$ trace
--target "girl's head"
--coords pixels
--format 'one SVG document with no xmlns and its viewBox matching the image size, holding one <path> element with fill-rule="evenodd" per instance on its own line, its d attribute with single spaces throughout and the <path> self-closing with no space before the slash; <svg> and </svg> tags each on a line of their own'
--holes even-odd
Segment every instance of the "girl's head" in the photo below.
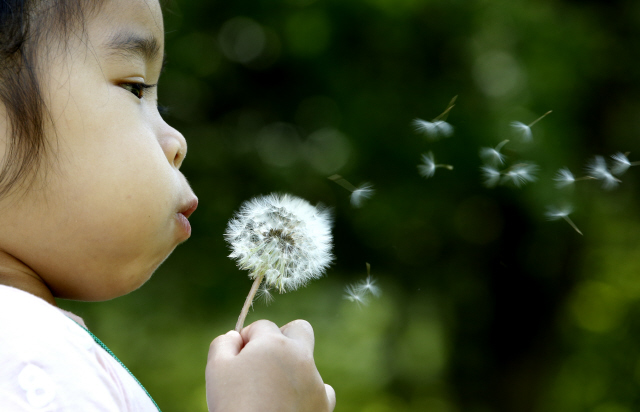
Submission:
<svg viewBox="0 0 640 412">
<path fill-rule="evenodd" d="M 0 276 L 27 276 L 43 284 L 57 297 L 87 300 L 103 300 L 124 294 L 140 286 L 179 243 L 190 235 L 186 217 L 195 209 L 196 199 L 179 169 L 186 153 L 186 142 L 181 134 L 164 122 L 157 110 L 157 87 L 164 56 L 163 21 L 158 0 L 13 0 L 0 3 L 0 160 L 0 263 Z"/>
</svg>

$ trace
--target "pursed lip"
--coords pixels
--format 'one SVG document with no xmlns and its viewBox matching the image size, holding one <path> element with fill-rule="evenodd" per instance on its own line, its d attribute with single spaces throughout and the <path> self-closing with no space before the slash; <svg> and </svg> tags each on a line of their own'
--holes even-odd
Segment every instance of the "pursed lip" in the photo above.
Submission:
<svg viewBox="0 0 640 412">
<path fill-rule="evenodd" d="M 178 213 L 182 214 L 183 215 L 187 218 L 189 218 L 191 214 L 195 211 L 198 205 L 198 198 L 194 198 L 184 205 Z"/>
</svg>

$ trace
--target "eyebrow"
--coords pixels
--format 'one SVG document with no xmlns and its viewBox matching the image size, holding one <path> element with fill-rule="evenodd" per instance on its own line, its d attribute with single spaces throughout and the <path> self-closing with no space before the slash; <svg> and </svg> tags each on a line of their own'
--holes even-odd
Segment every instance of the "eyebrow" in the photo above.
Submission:
<svg viewBox="0 0 640 412">
<path fill-rule="evenodd" d="M 160 43 L 154 35 L 143 36 L 130 32 L 124 32 L 120 31 L 110 36 L 106 42 L 106 46 L 110 55 L 128 58 L 141 58 L 148 63 L 160 58 L 161 52 Z M 165 56 L 162 56 L 164 65 Z"/>
</svg>

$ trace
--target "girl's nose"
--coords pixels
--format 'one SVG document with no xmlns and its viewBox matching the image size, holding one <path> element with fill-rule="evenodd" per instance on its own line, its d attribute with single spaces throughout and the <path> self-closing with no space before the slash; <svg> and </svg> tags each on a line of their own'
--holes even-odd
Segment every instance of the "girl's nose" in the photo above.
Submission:
<svg viewBox="0 0 640 412">
<path fill-rule="evenodd" d="M 174 128 L 165 123 L 163 125 L 162 136 L 160 140 L 161 145 L 167 159 L 173 166 L 179 169 L 186 155 L 187 149 L 187 145 L 186 140 L 182 134 Z"/>
</svg>

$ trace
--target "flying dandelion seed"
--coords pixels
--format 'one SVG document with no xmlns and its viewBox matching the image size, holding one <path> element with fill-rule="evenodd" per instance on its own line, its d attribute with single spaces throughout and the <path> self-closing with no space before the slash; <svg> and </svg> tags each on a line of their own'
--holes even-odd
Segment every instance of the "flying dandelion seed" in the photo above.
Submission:
<svg viewBox="0 0 640 412">
<path fill-rule="evenodd" d="M 349 285 L 345 287 L 345 293 L 344 298 L 350 301 L 358 304 L 358 306 L 365 305 L 368 303 L 367 299 L 364 292 L 357 287 L 357 285 Z"/>
<path fill-rule="evenodd" d="M 611 168 L 611 173 L 615 175 L 620 175 L 626 172 L 630 168 L 631 164 L 626 155 L 620 152 L 611 156 L 614 162 L 613 166 Z"/>
<path fill-rule="evenodd" d="M 591 176 L 585 176 L 577 178 L 572 173 L 569 169 L 565 167 L 558 170 L 556 174 L 553 179 L 556 183 L 555 186 L 559 189 L 565 188 L 573 186 L 575 182 L 586 180 L 592 180 L 595 178 Z"/>
<path fill-rule="evenodd" d="M 274 301 L 274 299 L 273 295 L 270 290 L 266 285 L 262 284 L 258 289 L 255 296 L 257 300 L 261 300 L 267 305 L 268 305 Z"/>
<path fill-rule="evenodd" d="M 370 183 L 366 183 L 355 189 L 350 195 L 352 207 L 353 206 L 357 208 L 361 207 L 364 201 L 372 197 L 374 193 L 373 185 L 369 184 Z"/>
<path fill-rule="evenodd" d="M 560 208 L 552 206 L 548 206 L 545 215 L 549 221 L 562 219 L 566 221 L 575 231 L 581 235 L 583 234 L 577 227 L 573 221 L 569 218 L 569 214 L 573 211 L 571 207 L 567 206 Z"/>
<path fill-rule="evenodd" d="M 369 275 L 365 280 L 361 281 L 356 284 L 356 288 L 360 290 L 364 293 L 368 293 L 374 296 L 378 297 L 381 293 L 380 288 L 375 284 L 378 282 Z"/>
<path fill-rule="evenodd" d="M 502 176 L 503 183 L 511 183 L 517 187 L 520 187 L 525 184 L 530 182 L 534 182 L 537 178 L 535 175 L 538 169 L 538 166 L 532 163 L 519 163 L 502 172 L 503 178 Z"/>
<path fill-rule="evenodd" d="M 431 122 L 420 119 L 415 119 L 413 122 L 414 127 L 417 132 L 422 133 L 427 137 L 433 140 L 439 139 L 440 137 L 447 138 L 453 136 L 453 127 L 448 123 L 442 120 L 438 121 Z"/>
<path fill-rule="evenodd" d="M 437 168 L 444 168 L 448 170 L 453 170 L 453 166 L 444 164 L 436 164 L 433 153 L 430 152 L 426 154 L 422 154 L 422 164 L 418 165 L 419 174 L 424 177 L 427 178 L 433 177 Z"/>
<path fill-rule="evenodd" d="M 504 164 L 505 155 L 500 152 L 500 151 L 505 144 L 509 142 L 509 140 L 504 140 L 498 144 L 495 148 L 484 147 L 480 149 L 480 155 L 485 161 L 491 165 L 495 166 Z"/>
<path fill-rule="evenodd" d="M 514 121 L 510 123 L 512 127 L 522 139 L 522 140 L 527 142 L 532 140 L 532 134 L 531 130 L 529 126 L 521 122 L 515 121 Z"/>
<path fill-rule="evenodd" d="M 574 184 L 576 180 L 574 176 L 571 171 L 567 168 L 561 168 L 556 174 L 554 178 L 556 182 L 556 188 L 562 188 L 570 186 Z"/>
<path fill-rule="evenodd" d="M 372 197 L 374 193 L 373 185 L 369 183 L 365 183 L 359 186 L 361 187 L 356 187 L 341 176 L 336 174 L 328 177 L 328 179 L 333 181 L 347 190 L 351 192 L 350 198 L 352 206 L 358 208 L 363 205 L 364 201 Z"/>
<path fill-rule="evenodd" d="M 492 188 L 498 185 L 501 177 L 501 172 L 494 167 L 485 165 L 481 167 L 481 171 L 483 176 L 483 182 L 488 188 Z"/>
<path fill-rule="evenodd" d="M 589 177 L 597 180 L 601 180 L 603 189 L 609 190 L 615 188 L 621 181 L 614 176 L 609 170 L 607 166 L 606 161 L 603 156 L 595 156 L 594 159 L 590 160 L 586 167 L 586 170 Z"/>
<path fill-rule="evenodd" d="M 331 252 L 332 237 L 330 232 L 331 220 L 329 211 L 321 207 L 314 207 L 303 199 L 290 195 L 271 194 L 267 196 L 256 197 L 244 203 L 228 224 L 225 237 L 232 251 L 229 257 L 235 260 L 238 267 L 249 271 L 249 276 L 254 282 L 242 310 L 236 326 L 237 331 L 241 330 L 254 297 L 263 281 L 265 289 L 275 288 L 281 293 L 293 290 L 306 284 L 310 280 L 320 277 L 333 259 Z"/>
<path fill-rule="evenodd" d="M 371 266 L 367 261 L 366 265 L 367 271 L 367 277 L 365 280 L 358 283 L 358 287 L 365 292 L 369 293 L 374 296 L 378 297 L 381 293 L 380 289 L 376 284 L 376 280 L 372 278 L 371 273 Z"/>
<path fill-rule="evenodd" d="M 415 131 L 424 135 L 431 140 L 436 140 L 442 137 L 447 138 L 453 136 L 453 126 L 445 121 L 449 113 L 454 106 L 457 96 L 454 96 L 449 103 L 443 113 L 442 113 L 430 122 L 422 119 L 414 119 L 413 124 Z"/>
<path fill-rule="evenodd" d="M 436 167 L 433 154 L 434 153 L 430 152 L 427 154 L 423 154 L 422 157 L 423 164 L 419 165 L 418 167 L 420 174 L 424 177 L 432 177 L 435 173 Z"/>
<path fill-rule="evenodd" d="M 352 285 L 345 286 L 345 298 L 360 305 L 366 305 L 368 302 L 368 295 L 378 297 L 381 293 L 380 288 L 376 284 L 376 280 L 372 278 L 370 271 L 370 264 L 366 262 L 367 272 L 367 278 Z"/>
<path fill-rule="evenodd" d="M 630 167 L 640 165 L 640 162 L 636 161 L 637 162 L 630 162 L 628 158 L 629 153 L 623 153 L 619 152 L 611 156 L 614 162 L 611 168 L 611 173 L 615 175 L 621 175 L 625 173 Z"/>
<path fill-rule="evenodd" d="M 529 124 L 525 124 L 521 122 L 517 121 L 511 122 L 511 126 L 514 130 L 521 138 L 523 141 L 528 142 L 532 140 L 532 133 L 531 129 L 534 125 L 545 117 L 553 111 L 550 110 Z"/>
</svg>

